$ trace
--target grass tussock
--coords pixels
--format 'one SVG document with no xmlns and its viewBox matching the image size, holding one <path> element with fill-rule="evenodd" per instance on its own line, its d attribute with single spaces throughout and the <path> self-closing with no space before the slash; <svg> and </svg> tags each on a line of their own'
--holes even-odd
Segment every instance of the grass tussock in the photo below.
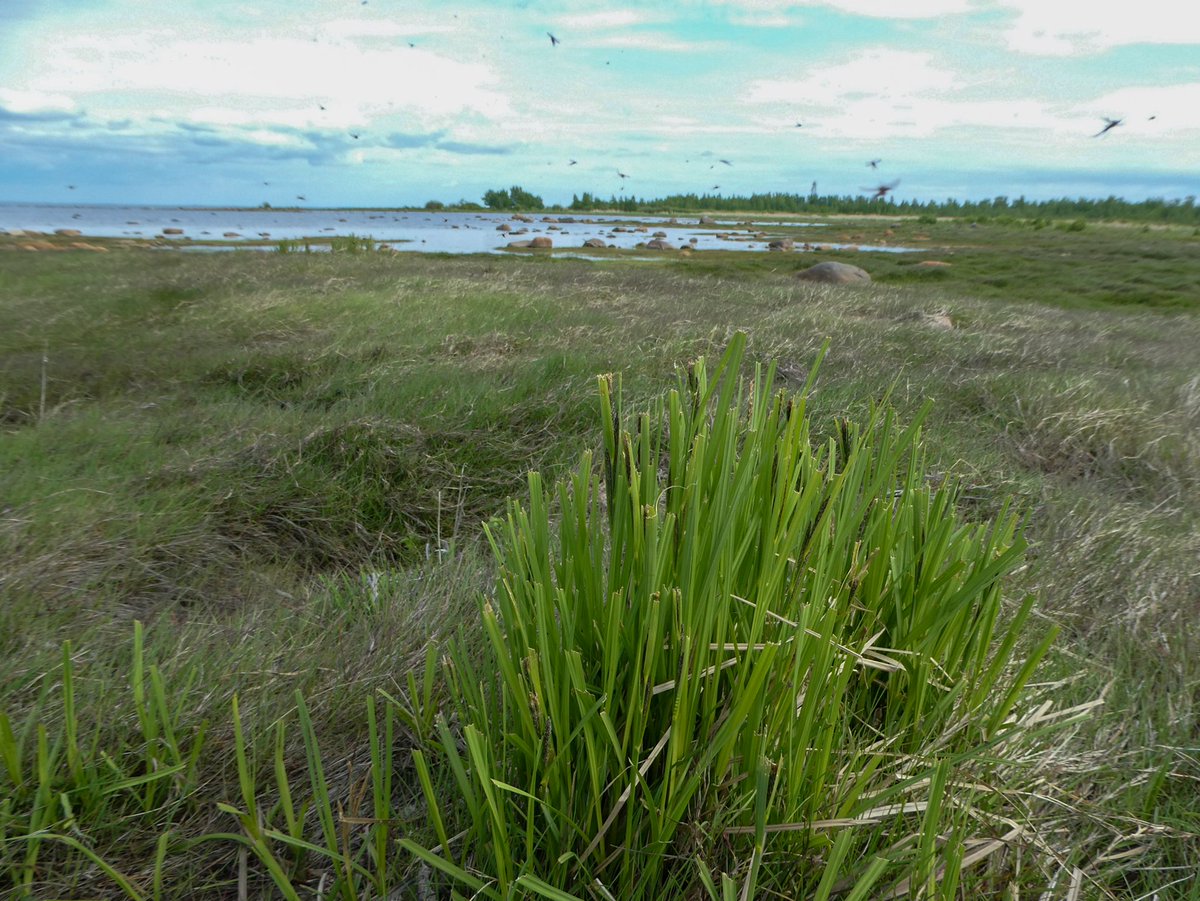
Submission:
<svg viewBox="0 0 1200 901">
<path fill-rule="evenodd" d="M 551 491 L 533 474 L 527 506 L 511 503 L 504 524 L 490 533 L 502 567 L 498 587 L 481 610 L 489 648 L 481 662 L 460 650 L 451 669 L 457 735 L 441 720 L 435 746 L 455 776 L 466 828 L 457 851 L 440 826 L 433 850 L 402 840 L 423 861 L 478 895 L 499 898 L 521 893 L 630 898 L 684 896 L 735 884 L 741 897 L 785 891 L 796 897 L 828 898 L 834 893 L 954 896 L 966 869 L 1018 841 L 1006 803 L 987 787 L 1006 756 L 1027 740 L 1023 688 L 1049 642 L 1014 655 L 1032 598 L 1002 618 L 1001 582 L 1020 560 L 1023 546 L 1010 513 L 985 526 L 957 522 L 951 485 L 932 490 L 922 477 L 917 426 L 903 428 L 881 409 L 861 428 L 842 421 L 838 438 L 812 445 L 804 395 L 774 394 L 770 371 L 743 381 L 737 376 L 744 341 L 737 337 L 711 378 L 701 360 L 665 404 L 627 424 L 611 380 L 601 382 L 605 440 L 602 483 L 587 455 L 572 478 Z M 448 818 L 443 794 L 426 791 L 430 821 Z"/>
</svg>

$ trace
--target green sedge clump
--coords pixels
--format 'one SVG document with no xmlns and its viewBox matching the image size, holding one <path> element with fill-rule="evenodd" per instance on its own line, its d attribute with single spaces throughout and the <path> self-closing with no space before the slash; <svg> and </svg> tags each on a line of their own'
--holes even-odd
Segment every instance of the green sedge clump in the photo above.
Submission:
<svg viewBox="0 0 1200 901">
<path fill-rule="evenodd" d="M 712 373 L 700 359 L 663 401 L 632 419 L 622 407 L 619 381 L 599 380 L 604 456 L 598 468 L 586 453 L 571 478 L 550 489 L 532 472 L 526 502 L 513 502 L 488 534 L 501 569 L 495 591 L 480 604 L 486 643 L 482 659 L 460 651 L 449 662 L 453 717 L 441 722 L 437 747 L 461 800 L 456 809 L 425 783 L 430 820 L 463 829 L 441 826 L 436 848 L 400 841 L 418 859 L 476 897 L 644 898 L 712 896 L 881 897 L 894 891 L 953 897 L 981 823 L 1003 823 L 1004 800 L 986 791 L 987 774 L 1023 736 L 1018 714 L 1027 681 L 1051 640 L 1018 654 L 1018 639 L 1033 599 L 1006 611 L 1001 586 L 1025 552 L 1017 517 L 1005 507 L 992 523 L 967 523 L 956 509 L 954 484 L 930 485 L 922 469 L 920 419 L 903 428 L 881 404 L 862 426 L 839 420 L 830 439 L 816 442 L 805 410 L 817 368 L 800 394 L 773 391 L 773 366 L 741 375 L 745 338 L 738 334 Z"/>
</svg>

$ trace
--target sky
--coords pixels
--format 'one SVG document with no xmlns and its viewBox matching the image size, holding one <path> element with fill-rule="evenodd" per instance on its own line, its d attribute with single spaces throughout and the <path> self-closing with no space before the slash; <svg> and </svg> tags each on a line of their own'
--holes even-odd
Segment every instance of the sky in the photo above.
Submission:
<svg viewBox="0 0 1200 901">
<path fill-rule="evenodd" d="M 0 201 L 190 205 L 406 206 L 480 199 L 485 190 L 519 185 L 555 204 L 587 190 L 600 196 L 770 192 L 856 194 L 893 181 L 898 199 L 1098 197 L 1179 198 L 1200 193 L 1200 4 L 1175 0 L 688 0 L 624 2 L 540 0 L 0 0 Z M 1098 136 L 1107 116 L 1122 123 Z"/>
</svg>

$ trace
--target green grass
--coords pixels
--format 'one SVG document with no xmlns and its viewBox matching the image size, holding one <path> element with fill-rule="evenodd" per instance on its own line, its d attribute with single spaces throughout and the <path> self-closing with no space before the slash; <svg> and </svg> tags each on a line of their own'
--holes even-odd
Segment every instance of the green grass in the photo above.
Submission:
<svg viewBox="0 0 1200 901">
<path fill-rule="evenodd" d="M 807 405 L 814 442 L 837 436 L 836 417 L 862 422 L 887 392 L 901 422 L 912 422 L 931 399 L 922 439 L 931 485 L 948 473 L 962 484 L 957 514 L 966 522 L 990 522 L 1011 497 L 1027 520 L 1028 558 L 1007 580 L 1007 597 L 1037 596 L 1020 647 L 1062 628 L 1031 688 L 1061 711 L 1102 698 L 1104 703 L 997 773 L 1022 832 L 968 871 L 963 890 L 990 897 L 1056 895 L 1188 898 L 1200 841 L 1195 598 L 1199 596 L 1200 394 L 1196 380 L 1195 235 L 1091 225 L 1081 232 L 1023 226 L 907 223 L 889 239 L 903 244 L 917 227 L 949 269 L 912 270 L 912 257 L 843 253 L 876 275 L 875 286 L 849 290 L 799 284 L 790 277 L 811 255 L 700 254 L 663 264 L 357 254 L 0 253 L 0 712 L 0 798 L 0 872 L 38 898 L 128 895 L 72 838 L 146 896 L 215 898 L 237 892 L 242 848 L 251 896 L 287 882 L 305 898 L 333 885 L 335 866 L 296 842 L 329 846 L 318 812 L 326 795 L 347 878 L 363 895 L 438 879 L 395 844 L 402 834 L 440 845 L 425 795 L 449 799 L 457 780 L 439 767 L 442 678 L 425 654 L 459 631 L 477 662 L 487 639 L 472 613 L 496 576 L 479 529 L 539 469 L 548 485 L 604 443 L 593 396 L 597 373 L 620 373 L 628 410 L 648 408 L 698 355 L 717 359 L 737 330 L 748 332 L 747 359 L 776 362 L 778 386 L 800 391 L 826 336 L 830 347 Z M 714 894 L 746 873 L 741 856 L 706 859 Z M 891 222 L 843 220 L 829 231 L 865 242 Z M 134 677 L 133 618 L 145 622 L 140 680 Z M 237 695 L 245 778 L 238 773 L 232 700 Z M 383 831 L 374 810 L 386 801 L 399 831 Z M 1031 776 L 1042 781 L 1036 793 L 1016 790 Z M 390 747 L 392 783 L 380 783 Z M 366 709 L 376 696 L 374 739 Z"/>
<path fill-rule="evenodd" d="M 1000 626 L 1002 579 L 1023 557 L 1015 516 L 1005 511 L 989 526 L 958 523 L 952 486 L 931 489 L 923 475 L 918 423 L 902 427 L 883 409 L 860 428 L 841 419 L 838 435 L 823 446 L 810 440 L 806 394 L 773 393 L 771 369 L 739 378 L 744 336 L 738 334 L 711 375 L 701 359 L 662 404 L 634 418 L 625 413 L 611 375 L 600 382 L 605 455 L 599 473 L 586 453 L 576 473 L 551 492 L 531 473 L 528 506 L 511 501 L 505 522 L 488 531 L 501 565 L 500 584 L 480 610 L 490 647 L 479 664 L 468 649 L 455 652 L 451 685 L 467 754 L 444 726 L 439 751 L 457 776 L 467 824 L 460 854 L 439 834 L 441 856 L 406 840 L 412 853 L 487 897 L 507 897 L 538 882 L 571 893 L 627 898 L 693 897 L 715 869 L 743 892 L 825 898 L 836 883 L 875 894 L 913 884 L 950 898 L 964 871 L 968 834 L 981 828 L 988 837 L 1012 806 L 982 784 L 996 778 L 997 759 L 1015 762 L 1030 737 L 1024 728 L 1025 687 L 1053 634 L 1021 660 L 1012 655 L 1034 601 L 1030 596 Z M 444 795 L 426 795 L 431 819 L 446 816 Z"/>
</svg>

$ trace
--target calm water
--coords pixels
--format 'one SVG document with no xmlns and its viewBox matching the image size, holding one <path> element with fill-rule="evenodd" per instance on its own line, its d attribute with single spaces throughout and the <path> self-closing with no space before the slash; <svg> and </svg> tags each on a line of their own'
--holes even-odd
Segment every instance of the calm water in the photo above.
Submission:
<svg viewBox="0 0 1200 901">
<path fill-rule="evenodd" d="M 133 206 L 85 206 L 0 203 L 0 231 L 20 230 L 52 233 L 59 229 L 76 229 L 85 237 L 165 238 L 186 247 L 190 242 L 319 239 L 352 234 L 390 243 L 398 250 L 453 253 L 497 252 L 509 242 L 547 235 L 557 248 L 580 248 L 587 239 L 600 238 L 607 244 L 630 250 L 660 230 L 674 247 L 689 245 L 697 249 L 765 250 L 770 239 L 755 239 L 755 231 L 768 234 L 780 227 L 812 229 L 812 235 L 791 233 L 798 245 L 804 241 L 819 242 L 823 224 L 798 221 L 717 220 L 717 226 L 700 227 L 697 218 L 632 217 L 581 215 L 573 218 L 568 214 L 557 216 L 530 215 L 531 222 L 516 220 L 510 214 L 461 212 L 382 212 L 362 210 L 243 210 Z M 860 246 L 862 250 L 904 252 L 916 248 Z M 163 235 L 163 229 L 182 229 L 182 235 Z M 510 225 L 511 232 L 497 231 L 504 224 Z M 632 231 L 639 223 L 648 229 Z"/>
</svg>

